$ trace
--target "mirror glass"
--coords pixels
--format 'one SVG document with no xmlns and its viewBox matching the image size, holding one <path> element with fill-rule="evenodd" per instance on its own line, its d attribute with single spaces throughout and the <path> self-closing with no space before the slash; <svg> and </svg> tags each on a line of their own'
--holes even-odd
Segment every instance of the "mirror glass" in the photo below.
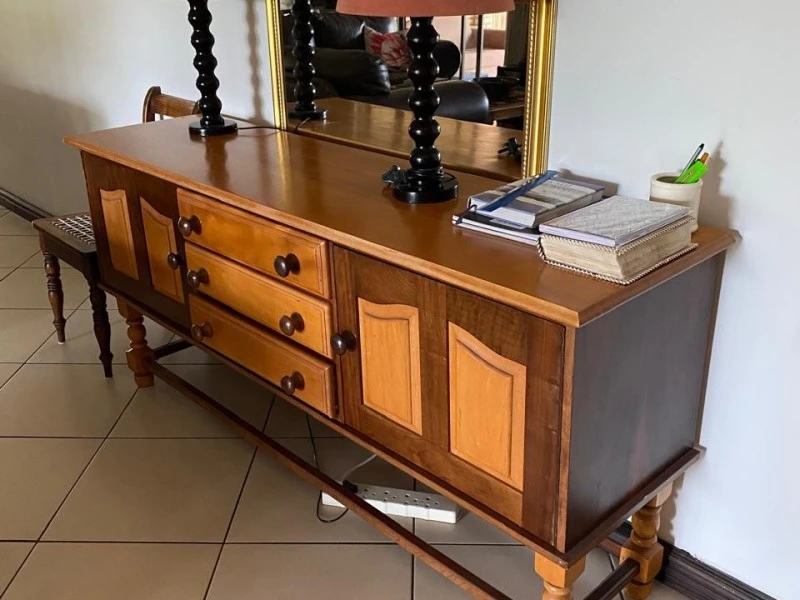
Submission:
<svg viewBox="0 0 800 600">
<path fill-rule="evenodd" d="M 292 0 L 267 0 L 273 2 L 270 28 L 280 27 L 280 48 L 273 47 L 273 68 L 282 79 L 279 86 L 281 97 L 276 96 L 276 113 L 281 112 L 278 124 L 288 130 L 384 153 L 404 159 L 414 145 L 407 133 L 411 117 L 407 102 L 412 89 L 407 73 L 411 57 L 405 36 L 411 19 L 400 17 L 363 17 L 336 13 L 336 0 L 312 0 L 315 53 L 314 57 L 316 104 L 328 112 L 325 120 L 299 120 L 289 116 L 296 103 L 296 88 Z M 523 147 L 530 118 L 532 85 L 529 64 L 533 56 L 533 4 L 519 1 L 514 12 L 434 18 L 434 24 L 441 38 L 433 54 L 440 66 L 440 74 L 435 86 L 442 101 L 436 115 L 443 132 L 437 142 L 445 166 L 512 181 L 523 176 L 524 147 L 514 151 L 515 143 Z M 498 153 L 511 140 L 508 153 Z"/>
</svg>

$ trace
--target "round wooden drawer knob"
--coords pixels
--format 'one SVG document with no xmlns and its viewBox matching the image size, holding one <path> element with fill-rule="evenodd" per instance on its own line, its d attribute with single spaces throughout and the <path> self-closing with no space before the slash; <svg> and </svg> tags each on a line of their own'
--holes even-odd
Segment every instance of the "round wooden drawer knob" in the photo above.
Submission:
<svg viewBox="0 0 800 600">
<path fill-rule="evenodd" d="M 191 334 L 194 339 L 199 342 L 202 342 L 204 339 L 212 337 L 213 331 L 211 324 L 207 322 L 204 322 L 200 324 L 193 324 L 191 327 Z"/>
<path fill-rule="evenodd" d="M 304 329 L 304 321 L 302 317 L 299 313 L 293 313 L 291 316 L 287 315 L 282 316 L 279 321 L 279 326 L 282 333 L 287 336 L 291 336 L 296 332 L 302 332 Z"/>
<path fill-rule="evenodd" d="M 194 270 L 189 270 L 186 275 L 187 284 L 193 291 L 197 291 L 201 284 L 209 284 L 210 280 L 208 272 L 203 268 L 196 271 Z"/>
<path fill-rule="evenodd" d="M 188 217 L 180 217 L 177 222 L 179 232 L 185 237 L 190 237 L 194 233 L 201 233 L 201 224 L 199 218 L 195 216 Z"/>
<path fill-rule="evenodd" d="M 179 269 L 183 262 L 183 260 L 181 256 L 175 253 L 169 253 L 167 257 L 167 263 L 170 268 L 175 271 Z"/>
<path fill-rule="evenodd" d="M 295 392 L 299 390 L 303 390 L 305 386 L 304 378 L 302 374 L 298 372 L 295 372 L 291 375 L 284 376 L 281 380 L 281 388 L 283 392 L 290 396 L 294 395 Z"/>
<path fill-rule="evenodd" d="M 298 258 L 294 253 L 290 253 L 285 256 L 278 255 L 274 261 L 274 267 L 277 274 L 281 277 L 287 277 L 291 274 L 296 274 L 300 272 L 300 263 Z"/>
<path fill-rule="evenodd" d="M 355 349 L 356 345 L 356 338 L 354 334 L 348 331 L 336 334 L 331 337 L 331 344 L 334 353 L 339 356 L 343 355 L 347 352 Z"/>
</svg>

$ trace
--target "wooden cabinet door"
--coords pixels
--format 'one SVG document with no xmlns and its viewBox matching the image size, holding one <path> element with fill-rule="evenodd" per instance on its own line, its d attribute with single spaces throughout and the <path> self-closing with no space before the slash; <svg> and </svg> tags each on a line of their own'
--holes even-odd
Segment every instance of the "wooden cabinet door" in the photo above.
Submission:
<svg viewBox="0 0 800 600">
<path fill-rule="evenodd" d="M 175 225 L 177 214 L 177 186 L 94 156 L 84 154 L 83 159 L 89 200 L 103 283 L 133 301 L 148 307 L 173 324 L 183 329 L 189 328 L 189 313 L 186 305 L 183 284 L 185 265 L 174 271 L 167 266 L 167 255 L 171 252 L 183 256 L 183 240 L 176 234 Z"/>
<path fill-rule="evenodd" d="M 410 454 L 423 443 L 447 449 L 447 375 L 444 313 L 445 287 L 437 282 L 336 247 L 334 254 L 339 330 L 355 334 L 356 348 L 341 357 L 344 415 L 348 424 L 404 455 Z"/>
</svg>

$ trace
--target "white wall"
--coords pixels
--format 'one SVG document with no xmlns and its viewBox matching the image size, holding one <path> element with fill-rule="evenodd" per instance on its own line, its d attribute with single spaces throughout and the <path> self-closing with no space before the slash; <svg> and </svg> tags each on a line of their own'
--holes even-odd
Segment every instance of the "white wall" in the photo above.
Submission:
<svg viewBox="0 0 800 600">
<path fill-rule="evenodd" d="M 798 599 L 800 475 L 800 395 L 797 376 L 800 369 L 800 177 L 800 34 L 800 5 L 789 0 L 748 1 L 722 0 L 657 2 L 638 0 L 560 0 L 550 165 L 618 184 L 621 192 L 647 198 L 651 173 L 679 168 L 701 140 L 714 149 L 704 194 L 701 223 L 739 229 L 744 240 L 727 258 L 701 441 L 709 450 L 704 460 L 689 472 L 676 496 L 676 514 L 662 533 L 672 536 L 677 545 L 711 564 L 780 599 Z"/>
<path fill-rule="evenodd" d="M 86 203 L 78 152 L 60 143 L 64 135 L 134 123 L 141 119 L 141 106 L 146 90 L 153 84 L 161 85 L 164 92 L 193 99 L 199 97 L 194 84 L 196 73 L 192 63 L 194 51 L 190 44 L 191 28 L 187 20 L 188 3 L 183 0 L 8 0 L 0 2 L 0 186 L 55 214 L 85 209 Z M 266 39 L 265 1 L 261 0 L 213 0 L 210 5 L 214 18 L 211 29 L 217 40 L 215 52 L 219 61 L 220 96 L 226 113 L 270 122 L 273 118 Z"/>
</svg>

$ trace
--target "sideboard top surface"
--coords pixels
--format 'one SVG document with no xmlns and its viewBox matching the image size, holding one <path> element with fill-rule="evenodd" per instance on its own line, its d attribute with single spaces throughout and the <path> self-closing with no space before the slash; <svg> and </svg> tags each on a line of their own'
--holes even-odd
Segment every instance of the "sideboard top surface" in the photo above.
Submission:
<svg viewBox="0 0 800 600">
<path fill-rule="evenodd" d="M 186 119 L 173 119 L 68 137 L 65 142 L 84 151 L 142 171 L 219 200 L 227 204 L 322 237 L 333 242 L 569 326 L 580 326 L 735 244 L 737 237 L 733 231 L 701 227 L 693 237 L 699 248 L 627 287 L 606 283 L 546 265 L 532 247 L 451 226 L 450 216 L 464 207 L 468 196 L 497 186 L 499 181 L 459 172 L 460 199 L 443 204 L 412 206 L 394 200 L 380 181 L 380 175 L 397 161 L 389 156 L 270 129 L 242 129 L 237 135 L 203 139 L 189 137 Z"/>
</svg>

